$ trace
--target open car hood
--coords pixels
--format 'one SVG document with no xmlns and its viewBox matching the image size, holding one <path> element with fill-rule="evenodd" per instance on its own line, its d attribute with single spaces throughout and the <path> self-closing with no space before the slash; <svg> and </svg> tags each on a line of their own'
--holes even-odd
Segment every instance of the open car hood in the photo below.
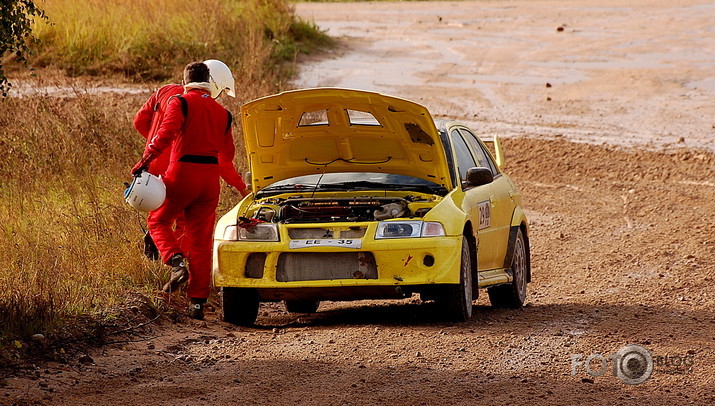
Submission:
<svg viewBox="0 0 715 406">
<path fill-rule="evenodd" d="M 375 172 L 405 175 L 423 179 L 450 188 L 450 174 L 441 140 L 434 122 L 426 108 L 413 102 L 372 92 L 334 88 L 316 88 L 284 92 L 255 100 L 242 106 L 242 123 L 250 165 L 253 192 L 257 191 L 279 180 L 311 174 L 346 172 Z"/>
</svg>

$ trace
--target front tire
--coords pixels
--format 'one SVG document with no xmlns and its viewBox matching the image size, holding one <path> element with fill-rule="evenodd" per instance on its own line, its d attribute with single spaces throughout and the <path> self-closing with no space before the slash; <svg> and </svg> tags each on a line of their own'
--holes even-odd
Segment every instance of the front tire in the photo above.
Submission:
<svg viewBox="0 0 715 406">
<path fill-rule="evenodd" d="M 511 269 L 513 280 L 511 283 L 488 288 L 488 293 L 492 306 L 496 308 L 512 308 L 517 309 L 522 307 L 526 299 L 526 289 L 529 257 L 528 259 L 526 245 L 521 229 L 517 232 L 512 260 Z"/>
<path fill-rule="evenodd" d="M 223 305 L 224 321 L 237 325 L 244 326 L 249 326 L 254 324 L 258 315 L 259 301 L 258 294 L 255 289 L 225 287 L 222 290 L 222 301 Z"/>
<path fill-rule="evenodd" d="M 456 321 L 463 322 L 469 320 L 472 315 L 473 285 L 472 281 L 473 277 L 472 272 L 472 257 L 470 253 L 470 247 L 467 238 L 463 237 L 462 242 L 460 272 L 460 283 L 457 285 L 449 286 L 443 297 L 443 303 L 450 318 Z"/>
</svg>

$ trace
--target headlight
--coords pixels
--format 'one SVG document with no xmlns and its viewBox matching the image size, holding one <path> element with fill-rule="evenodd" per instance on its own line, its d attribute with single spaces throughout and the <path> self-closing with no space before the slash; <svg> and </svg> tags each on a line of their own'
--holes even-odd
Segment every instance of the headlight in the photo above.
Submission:
<svg viewBox="0 0 715 406">
<path fill-rule="evenodd" d="M 435 222 L 409 221 L 387 221 L 378 223 L 375 239 L 404 238 L 428 237 L 439 236 L 444 236 L 445 232 L 441 223 Z"/>
<path fill-rule="evenodd" d="M 277 225 L 273 223 L 260 223 L 250 228 L 242 228 L 235 225 L 230 225 L 225 228 L 223 238 L 224 240 L 239 241 L 262 241 L 275 242 L 280 240 Z"/>
</svg>

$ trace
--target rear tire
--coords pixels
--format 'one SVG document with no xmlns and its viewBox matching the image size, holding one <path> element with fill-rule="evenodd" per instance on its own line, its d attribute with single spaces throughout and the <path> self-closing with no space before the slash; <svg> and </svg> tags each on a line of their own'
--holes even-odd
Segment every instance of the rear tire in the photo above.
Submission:
<svg viewBox="0 0 715 406">
<path fill-rule="evenodd" d="M 517 233 L 511 267 L 510 269 L 513 277 L 513 282 L 489 288 L 488 293 L 492 306 L 496 308 L 512 308 L 517 309 L 522 307 L 526 299 L 526 291 L 528 267 L 528 261 L 526 245 L 521 229 Z"/>
<path fill-rule="evenodd" d="M 308 300 L 285 300 L 285 306 L 287 311 L 291 313 L 315 313 L 318 309 L 321 301 L 315 300 L 314 301 Z"/>
<path fill-rule="evenodd" d="M 223 305 L 224 321 L 237 325 L 246 326 L 254 325 L 258 314 L 259 302 L 258 294 L 255 289 L 225 287 L 222 290 L 222 299 Z"/>
<path fill-rule="evenodd" d="M 472 315 L 473 285 L 472 280 L 473 276 L 472 271 L 470 248 L 467 238 L 463 237 L 462 242 L 460 272 L 460 284 L 454 285 L 448 287 L 442 299 L 446 311 L 450 318 L 456 321 L 463 322 L 469 320 Z"/>
</svg>

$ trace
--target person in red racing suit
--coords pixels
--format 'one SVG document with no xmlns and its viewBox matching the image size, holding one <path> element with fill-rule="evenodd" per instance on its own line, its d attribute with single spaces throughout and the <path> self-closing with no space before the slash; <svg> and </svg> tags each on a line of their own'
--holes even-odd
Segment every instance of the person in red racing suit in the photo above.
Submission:
<svg viewBox="0 0 715 406">
<path fill-rule="evenodd" d="M 169 84 L 162 87 L 152 94 L 137 113 L 134 118 L 134 127 L 146 140 L 145 149 L 157 132 L 165 114 L 169 100 L 172 96 L 181 95 L 184 91 L 184 86 L 177 84 Z M 157 157 L 153 160 L 147 169 L 148 172 L 156 176 L 163 176 L 169 164 L 171 152 L 171 148 L 167 148 Z M 184 225 L 183 214 L 180 214 L 177 218 L 174 232 L 183 251 L 187 251 L 184 245 Z M 155 245 L 149 232 L 145 237 L 145 253 L 152 259 L 156 259 Z M 237 182 L 235 177 L 229 176 L 223 179 L 239 191 L 243 182 Z M 149 213 L 150 218 L 153 212 Z"/>
<path fill-rule="evenodd" d="M 208 68 L 202 63 L 191 63 L 184 69 L 185 94 L 169 98 L 165 114 L 154 137 L 148 143 L 142 158 L 132 169 L 133 175 L 146 169 L 170 147 L 170 160 L 163 179 L 166 186 L 166 199 L 163 205 L 152 213 L 148 221 L 150 231 L 165 263 L 172 266 L 172 277 L 164 290 L 173 291 L 188 277 L 187 293 L 192 302 L 192 318 L 203 318 L 202 306 L 209 294 L 213 230 L 220 189 L 219 177 L 238 189 L 242 196 L 248 194 L 245 184 L 233 165 L 235 150 L 231 128 L 232 116 L 227 110 L 210 97 Z M 173 222 L 183 213 L 185 219 L 186 249 L 182 249 L 172 229 Z M 187 269 L 184 257 L 190 257 L 191 263 Z"/>
<path fill-rule="evenodd" d="M 171 97 L 183 94 L 184 90 L 183 86 L 176 84 L 169 84 L 162 87 L 152 94 L 142 107 L 136 114 L 134 118 L 134 127 L 146 140 L 145 149 L 157 132 L 167 109 L 168 101 Z M 156 176 L 163 176 L 169 164 L 170 156 L 170 148 L 168 148 L 153 160 L 147 169 L 148 172 Z M 149 232 L 144 236 L 145 248 L 145 254 L 151 259 L 157 259 L 158 255 L 154 241 Z M 174 232 L 183 251 L 187 250 L 184 246 L 184 227 L 183 214 L 180 214 L 177 218 Z M 149 212 L 150 218 L 154 212 Z"/>
<path fill-rule="evenodd" d="M 134 118 L 134 127 L 146 140 L 145 148 L 156 134 L 166 112 L 168 101 L 172 96 L 180 95 L 184 93 L 184 87 L 178 84 L 168 84 L 155 91 L 136 114 Z M 147 169 L 148 172 L 156 176 L 163 175 L 169 165 L 170 149 L 168 149 L 153 160 Z"/>
</svg>

